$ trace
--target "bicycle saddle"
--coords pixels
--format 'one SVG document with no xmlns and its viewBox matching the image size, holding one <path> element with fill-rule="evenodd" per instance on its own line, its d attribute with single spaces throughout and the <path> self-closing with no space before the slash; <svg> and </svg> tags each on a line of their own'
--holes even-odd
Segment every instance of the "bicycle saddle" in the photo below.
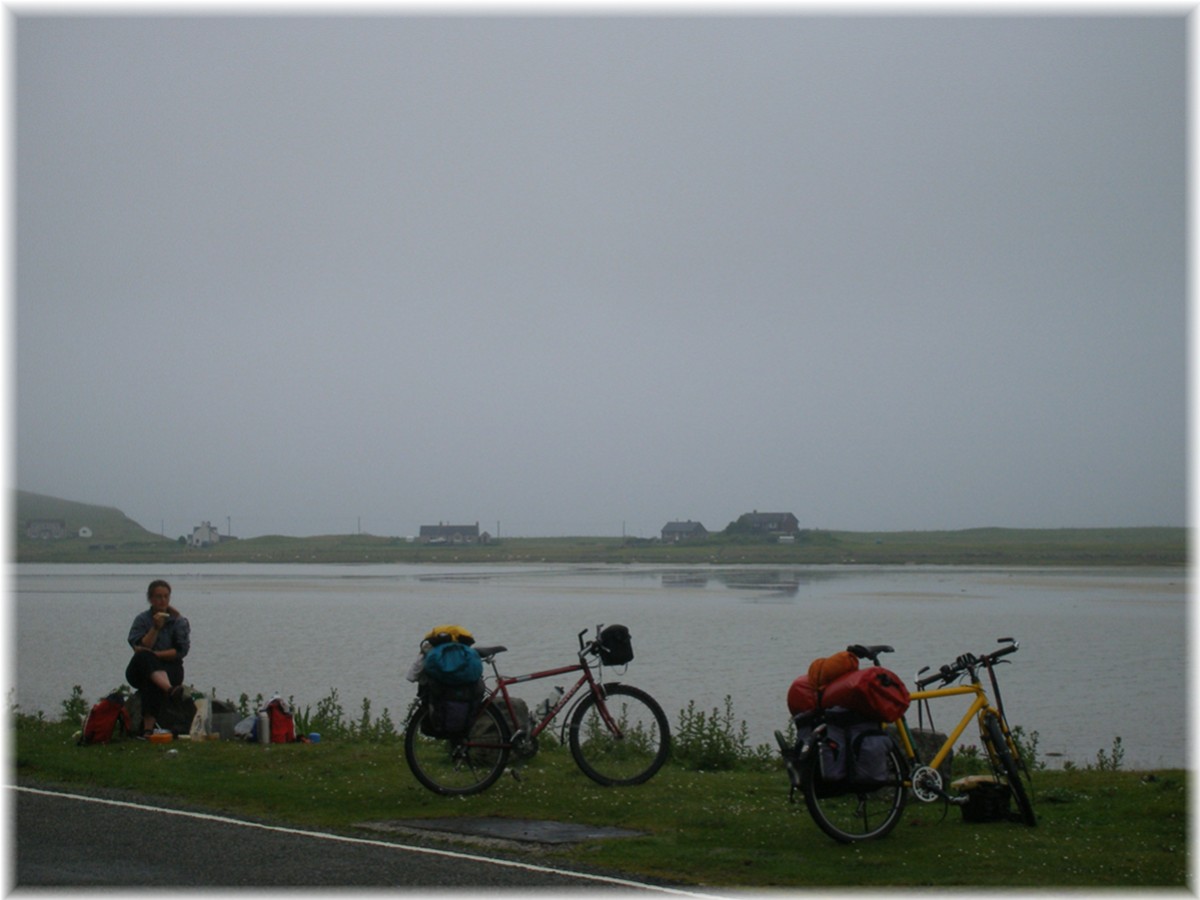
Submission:
<svg viewBox="0 0 1200 900">
<path fill-rule="evenodd" d="M 502 645 L 488 646 L 484 646 L 476 645 L 474 648 L 481 658 L 486 661 L 491 659 L 495 655 L 508 649 Z"/>
<path fill-rule="evenodd" d="M 862 659 L 876 659 L 879 653 L 887 653 L 894 652 L 894 647 L 887 645 L 867 645 L 855 644 L 847 647 L 847 650 Z"/>
</svg>

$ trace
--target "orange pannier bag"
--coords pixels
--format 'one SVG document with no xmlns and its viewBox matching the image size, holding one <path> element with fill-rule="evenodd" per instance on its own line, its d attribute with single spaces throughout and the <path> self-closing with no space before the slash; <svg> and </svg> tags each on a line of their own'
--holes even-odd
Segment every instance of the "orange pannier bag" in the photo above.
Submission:
<svg viewBox="0 0 1200 900">
<path fill-rule="evenodd" d="M 857 656 L 846 649 L 828 657 L 815 659 L 810 665 L 807 675 L 811 687 L 818 692 L 845 674 L 858 670 L 859 666 L 859 660 Z"/>
</svg>

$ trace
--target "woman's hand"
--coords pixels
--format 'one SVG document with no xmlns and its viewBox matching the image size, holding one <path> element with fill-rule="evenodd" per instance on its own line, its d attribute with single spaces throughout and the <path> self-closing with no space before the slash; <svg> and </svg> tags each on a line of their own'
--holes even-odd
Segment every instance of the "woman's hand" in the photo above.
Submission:
<svg viewBox="0 0 1200 900">
<path fill-rule="evenodd" d="M 155 623 L 155 627 L 161 630 L 165 625 L 169 617 L 168 613 L 164 611 L 154 613 L 153 618 Z"/>
</svg>

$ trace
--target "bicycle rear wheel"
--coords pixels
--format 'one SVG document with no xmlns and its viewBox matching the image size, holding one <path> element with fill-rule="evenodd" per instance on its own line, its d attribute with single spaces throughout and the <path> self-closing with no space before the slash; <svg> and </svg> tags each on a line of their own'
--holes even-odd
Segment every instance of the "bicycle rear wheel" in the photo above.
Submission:
<svg viewBox="0 0 1200 900">
<path fill-rule="evenodd" d="M 406 761 L 414 777 L 430 790 L 442 795 L 468 795 L 483 791 L 494 783 L 504 771 L 510 754 L 508 726 L 498 709 L 491 704 L 480 711 L 465 738 L 438 738 L 428 736 L 423 728 L 429 715 L 428 707 L 423 704 L 407 725 L 404 744 Z"/>
<path fill-rule="evenodd" d="M 813 820 L 828 836 L 842 843 L 849 843 L 880 838 L 888 834 L 900 820 L 907 801 L 907 790 L 904 782 L 907 769 L 898 749 L 894 746 L 888 749 L 887 767 L 888 779 L 877 786 L 831 786 L 819 777 L 815 757 L 805 763 L 806 768 L 801 777 L 806 805 Z"/>
<path fill-rule="evenodd" d="M 599 784 L 607 786 L 625 786 L 643 783 L 655 774 L 666 761 L 669 750 L 669 727 L 667 719 L 659 704 L 649 695 L 637 688 L 614 684 L 603 687 L 604 706 L 615 727 L 610 727 L 594 693 L 581 701 L 572 717 L 569 728 L 569 743 L 571 754 L 582 771 Z"/>
<path fill-rule="evenodd" d="M 998 716 L 993 713 L 983 715 L 982 727 L 983 735 L 993 765 L 1005 778 L 1017 805 L 1022 822 L 1029 826 L 1036 826 L 1037 820 L 1021 772 L 1019 751 L 1002 725 Z"/>
</svg>

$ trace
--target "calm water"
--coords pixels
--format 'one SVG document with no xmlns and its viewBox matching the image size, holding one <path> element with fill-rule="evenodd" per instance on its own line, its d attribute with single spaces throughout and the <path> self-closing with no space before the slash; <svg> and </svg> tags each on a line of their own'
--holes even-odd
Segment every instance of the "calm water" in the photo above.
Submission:
<svg viewBox="0 0 1200 900">
<path fill-rule="evenodd" d="M 191 621 L 194 644 L 187 662 L 188 682 L 225 698 L 278 692 L 310 707 L 336 689 L 349 717 L 369 698 L 374 716 L 386 708 L 399 720 L 414 692 L 403 677 L 423 633 L 436 624 L 461 623 L 483 643 L 504 643 L 502 671 L 512 674 L 573 662 L 577 631 L 619 621 L 632 630 L 636 658 L 621 678 L 653 692 L 674 724 L 690 700 L 708 712 L 731 696 L 735 718 L 746 721 L 753 743 L 770 742 L 772 730 L 787 723 L 786 689 L 812 660 L 853 643 L 889 643 L 897 649 L 885 663 L 910 682 L 918 668 L 952 661 L 962 651 L 987 652 L 999 636 L 1015 636 L 1022 647 L 1000 676 L 1010 720 L 1040 734 L 1040 753 L 1084 764 L 1122 737 L 1128 767 L 1187 766 L 1188 600 L 1186 570 L 812 567 L 508 566 L 86 566 L 21 565 L 13 568 L 16 699 L 21 708 L 57 715 L 75 683 L 93 700 L 121 683 L 129 654 L 124 638 L 152 577 L 165 577 L 174 585 L 173 602 Z M 960 713 L 953 699 L 934 707 L 935 724 L 950 726 Z M 536 703 L 553 682 L 529 684 L 526 698 Z"/>
</svg>

